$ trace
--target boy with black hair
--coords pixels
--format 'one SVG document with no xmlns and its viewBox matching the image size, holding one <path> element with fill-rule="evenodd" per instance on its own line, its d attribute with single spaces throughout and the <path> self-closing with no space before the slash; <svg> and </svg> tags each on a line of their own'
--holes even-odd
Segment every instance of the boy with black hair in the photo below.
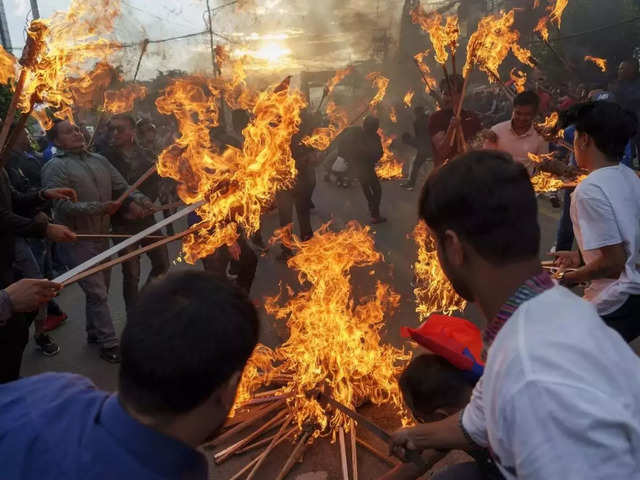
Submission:
<svg viewBox="0 0 640 480">
<path fill-rule="evenodd" d="M 436 241 L 438 257 L 444 272 L 462 297 L 477 304 L 488 322 L 483 334 L 486 362 L 483 375 L 475 386 L 470 402 L 462 411 L 443 420 L 397 431 L 392 436 L 392 448 L 402 455 L 406 449 L 465 449 L 474 444 L 488 449 L 505 479 L 634 478 L 640 468 L 640 382 L 638 375 L 640 360 L 616 333 L 604 324 L 591 305 L 555 283 L 541 268 L 539 260 L 540 230 L 537 220 L 537 201 L 526 169 L 507 154 L 494 151 L 478 151 L 459 156 L 431 174 L 423 189 L 419 212 Z M 458 479 L 477 479 L 483 476 L 476 465 L 456 466 Z"/>
<path fill-rule="evenodd" d="M 0 387 L 0 449 L 3 453 L 2 473 L 5 478 L 20 479 L 45 478 L 54 480 L 71 478 L 94 479 L 207 479 L 207 460 L 195 449 L 217 431 L 224 422 L 233 403 L 243 369 L 258 340 L 259 322 L 255 308 L 244 294 L 204 272 L 185 271 L 170 275 L 148 287 L 142 294 L 122 336 L 122 359 L 118 392 L 111 394 L 99 390 L 87 379 L 78 375 L 51 373 L 35 376 Z"/>
</svg>

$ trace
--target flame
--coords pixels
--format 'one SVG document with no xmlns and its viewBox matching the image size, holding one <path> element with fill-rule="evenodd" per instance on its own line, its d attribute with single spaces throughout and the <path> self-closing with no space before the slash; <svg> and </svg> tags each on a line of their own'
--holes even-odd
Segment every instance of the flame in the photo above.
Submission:
<svg viewBox="0 0 640 480">
<path fill-rule="evenodd" d="M 425 57 L 426 58 L 430 52 L 429 50 L 426 51 L 417 53 L 414 57 L 419 68 L 423 76 L 423 78 L 426 82 L 425 91 L 428 92 L 431 90 L 435 90 L 438 84 L 431 74 L 430 68 L 428 66 L 425 61 Z"/>
<path fill-rule="evenodd" d="M 200 231 L 185 238 L 183 246 L 186 261 L 190 263 L 210 254 L 223 245 L 231 245 L 238 237 L 239 227 L 249 236 L 259 229 L 262 210 L 272 202 L 278 190 L 291 186 L 297 173 L 290 149 L 292 137 L 298 131 L 300 123 L 300 111 L 307 106 L 300 92 L 289 92 L 289 77 L 274 88 L 260 92 L 252 111 L 252 120 L 243 132 L 245 140 L 242 150 L 231 147 L 220 153 L 213 149 L 209 137 L 209 129 L 218 124 L 218 110 L 217 101 L 220 93 L 212 79 L 179 79 L 170 85 L 155 102 L 160 113 L 174 115 L 178 121 L 180 136 L 174 144 L 163 151 L 159 158 L 158 170 L 160 174 L 179 181 L 178 192 L 183 201 L 190 204 L 204 199 L 205 204 L 196 211 L 202 220 L 199 224 Z"/>
<path fill-rule="evenodd" d="M 253 108 L 257 100 L 257 94 L 248 88 L 246 81 L 247 76 L 245 71 L 243 61 L 237 60 L 232 63 L 232 79 L 228 82 L 221 84 L 218 88 L 224 91 L 224 99 L 231 109 L 245 109 L 249 110 Z"/>
<path fill-rule="evenodd" d="M 395 106 L 392 106 L 390 112 L 390 119 L 392 123 L 397 123 L 398 120 L 396 111 Z"/>
<path fill-rule="evenodd" d="M 477 30 L 471 35 L 467 48 L 467 59 L 462 73 L 466 78 L 475 64 L 481 70 L 488 74 L 490 83 L 499 78 L 498 69 L 510 51 L 523 63 L 533 67 L 530 51 L 517 45 L 521 34 L 517 31 L 512 29 L 515 17 L 515 9 L 505 13 L 486 16 L 479 21 Z"/>
<path fill-rule="evenodd" d="M 539 130 L 550 131 L 556 128 L 559 120 L 559 116 L 558 112 L 554 112 L 545 118 L 544 122 L 538 123 L 536 125 Z"/>
<path fill-rule="evenodd" d="M 320 151 L 326 150 L 337 136 L 348 126 L 349 121 L 346 110 L 338 106 L 333 101 L 329 101 L 326 112 L 329 119 L 329 123 L 328 127 L 315 128 L 311 135 L 302 139 L 303 144 Z"/>
<path fill-rule="evenodd" d="M 585 61 L 589 61 L 595 64 L 602 72 L 606 72 L 607 70 L 607 60 L 602 58 L 595 57 L 587 55 L 584 58 Z"/>
<path fill-rule="evenodd" d="M 102 99 L 105 91 L 114 80 L 119 78 L 117 73 L 112 66 L 104 62 L 98 62 L 92 70 L 83 77 L 70 79 L 68 87 L 74 99 L 74 107 L 91 109 L 102 103 Z"/>
<path fill-rule="evenodd" d="M 338 70 L 334 76 L 329 81 L 326 86 L 326 94 L 328 95 L 332 93 L 335 88 L 346 76 L 350 75 L 353 71 L 353 67 L 350 66 L 342 70 Z"/>
<path fill-rule="evenodd" d="M 375 250 L 375 244 L 368 228 L 351 221 L 341 232 L 330 232 L 328 224 L 321 227 L 309 241 L 301 242 L 284 231 L 278 232 L 278 238 L 297 252 L 287 264 L 297 271 L 300 284 L 309 287 L 295 294 L 289 287 L 286 293 L 266 300 L 265 309 L 278 319 L 286 321 L 290 331 L 290 337 L 273 352 L 261 348 L 250 360 L 241 383 L 239 398 L 247 398 L 270 378 L 279 377 L 290 378 L 283 390 L 295 394 L 288 401 L 288 407 L 299 427 L 309 423 L 317 426 L 316 435 L 334 433 L 338 427 L 349 427 L 350 419 L 339 411 L 326 411 L 309 393 L 326 385 L 330 387 L 332 397 L 353 409 L 367 399 L 376 405 L 389 404 L 400 412 L 403 406 L 396 376 L 411 357 L 409 353 L 381 342 L 380 332 L 384 325 L 385 316 L 398 306 L 399 296 L 387 285 L 377 281 L 374 295 L 364 298 L 353 298 L 351 276 L 354 267 L 368 267 L 383 260 L 382 255 Z"/>
<path fill-rule="evenodd" d="M 411 19 L 414 24 L 419 24 L 422 30 L 428 33 L 434 49 L 434 55 L 437 62 L 444 65 L 448 58 L 449 52 L 454 56 L 458 46 L 458 38 L 460 33 L 458 15 L 446 17 L 444 25 L 441 24 L 443 20 L 442 15 L 437 12 L 426 13 L 422 6 L 418 4 L 411 12 Z"/>
<path fill-rule="evenodd" d="M 114 52 L 120 49 L 120 45 L 106 39 L 113 31 L 115 21 L 120 12 L 120 0 L 98 0 L 90 2 L 82 0 L 72 0 L 69 10 L 65 12 L 57 12 L 49 19 L 40 19 L 32 21 L 28 30 L 29 40 L 35 47 L 35 54 L 26 67 L 28 73 L 19 106 L 23 112 L 29 111 L 35 103 L 46 103 L 57 111 L 54 115 L 59 118 L 65 118 L 73 121 L 72 108 L 74 101 L 71 86 L 77 83 L 68 80 L 85 76 L 87 69 L 99 62 L 106 62 Z M 48 121 L 44 126 L 49 127 L 52 123 Z"/>
<path fill-rule="evenodd" d="M 216 66 L 217 64 L 218 69 L 222 69 L 223 66 L 229 61 L 230 55 L 228 49 L 221 45 L 216 45 L 214 52 L 215 56 Z"/>
<path fill-rule="evenodd" d="M 569 0 L 557 0 L 553 6 L 549 6 L 548 10 L 550 14 L 550 21 L 555 22 L 558 28 L 562 27 L 561 26 L 562 18 L 563 13 L 567 6 Z"/>
<path fill-rule="evenodd" d="M 412 104 L 413 98 L 415 94 L 416 93 L 412 90 L 410 90 L 404 95 L 403 100 L 403 101 L 407 108 L 410 108 Z"/>
<path fill-rule="evenodd" d="M 16 77 L 16 72 L 17 62 L 15 57 L 7 52 L 1 45 L 0 48 L 0 84 L 6 84 L 15 79 Z"/>
<path fill-rule="evenodd" d="M 554 157 L 553 153 L 543 154 L 541 154 L 537 155 L 530 152 L 527 154 L 529 160 L 534 163 L 541 163 L 546 160 L 552 160 Z"/>
<path fill-rule="evenodd" d="M 133 109 L 135 100 L 143 98 L 147 95 L 147 89 L 145 86 L 137 84 L 130 84 L 118 90 L 112 90 L 104 92 L 104 100 L 103 109 L 108 112 L 114 114 L 119 114 L 132 111 Z"/>
<path fill-rule="evenodd" d="M 418 257 L 414 267 L 416 278 L 416 286 L 414 290 L 417 303 L 416 311 L 419 315 L 421 321 L 426 320 L 433 312 L 440 312 L 446 314 L 450 314 L 456 311 L 463 311 L 468 303 L 457 294 L 441 268 L 436 249 L 436 244 L 424 221 L 420 221 L 416 226 L 413 232 L 413 237 L 418 249 Z"/>
<path fill-rule="evenodd" d="M 534 29 L 534 33 L 535 32 L 539 33 L 542 38 L 545 42 L 548 42 L 549 38 L 549 31 L 548 27 L 549 17 L 547 16 L 543 16 L 538 22 L 538 23 Z"/>
<path fill-rule="evenodd" d="M 390 148 L 395 136 L 386 136 L 380 128 L 377 133 L 380 135 L 383 149 L 383 155 L 376 167 L 376 173 L 379 178 L 388 180 L 393 179 L 402 178 L 403 174 L 403 164 L 395 155 Z"/>
<path fill-rule="evenodd" d="M 389 79 L 385 77 L 379 72 L 373 72 L 368 74 L 366 78 L 372 82 L 372 86 L 377 89 L 377 93 L 375 95 L 369 103 L 369 108 L 372 113 L 380 102 L 381 102 L 386 94 L 386 91 L 389 84 Z"/>
<path fill-rule="evenodd" d="M 515 68 L 511 70 L 510 75 L 516 89 L 517 93 L 521 93 L 525 91 L 525 87 L 527 79 L 526 73 L 520 70 L 516 70 Z"/>
<path fill-rule="evenodd" d="M 536 193 L 539 193 L 556 191 L 563 187 L 566 182 L 549 172 L 540 171 L 531 178 L 531 182 L 533 186 Z"/>
</svg>

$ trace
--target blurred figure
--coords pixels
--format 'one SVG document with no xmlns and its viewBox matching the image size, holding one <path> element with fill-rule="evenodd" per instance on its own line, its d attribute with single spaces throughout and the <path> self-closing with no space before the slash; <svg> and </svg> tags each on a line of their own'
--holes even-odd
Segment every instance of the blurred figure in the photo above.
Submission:
<svg viewBox="0 0 640 480">
<path fill-rule="evenodd" d="M 417 152 L 412 164 L 408 178 L 401 186 L 410 191 L 414 189 L 420 168 L 424 165 L 431 154 L 431 139 L 429 135 L 428 124 L 428 117 L 423 106 L 417 106 L 414 110 L 415 119 L 414 124 L 414 136 L 407 133 L 403 135 L 403 142 L 416 148 Z"/>
</svg>

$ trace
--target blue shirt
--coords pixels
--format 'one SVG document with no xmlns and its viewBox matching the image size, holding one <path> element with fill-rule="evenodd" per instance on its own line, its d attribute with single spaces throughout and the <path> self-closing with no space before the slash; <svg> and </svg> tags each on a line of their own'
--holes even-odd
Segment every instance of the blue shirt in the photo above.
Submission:
<svg viewBox="0 0 640 480">
<path fill-rule="evenodd" d="M 141 424 L 127 413 L 121 405 L 117 395 L 98 390 L 89 380 L 81 376 L 69 374 L 47 373 L 0 386 L 0 479 L 57 479 L 74 480 L 107 479 L 112 480 L 207 479 L 207 462 L 203 455 L 187 445 Z"/>
<path fill-rule="evenodd" d="M 620 163 L 629 167 L 632 168 L 633 154 L 633 142 L 631 141 L 625 146 L 625 151 L 622 158 Z M 564 131 L 564 141 L 571 145 L 573 145 L 574 138 L 575 134 L 575 125 L 569 125 Z M 571 153 L 570 158 L 570 165 L 577 166 L 574 155 L 575 154 Z"/>
</svg>

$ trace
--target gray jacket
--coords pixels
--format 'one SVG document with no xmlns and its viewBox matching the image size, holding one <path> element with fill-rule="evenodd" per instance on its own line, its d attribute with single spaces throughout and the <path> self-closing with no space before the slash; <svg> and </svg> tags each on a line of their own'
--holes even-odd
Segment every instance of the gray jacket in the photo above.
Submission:
<svg viewBox="0 0 640 480">
<path fill-rule="evenodd" d="M 54 200 L 53 205 L 53 215 L 56 222 L 67 226 L 75 232 L 82 233 L 108 233 L 110 229 L 110 216 L 105 214 L 107 202 L 113 201 L 127 189 L 128 185 L 120 174 L 105 157 L 98 154 L 86 152 L 79 153 L 63 152 L 59 150 L 57 156 L 48 162 L 42 169 L 42 183 L 45 188 L 59 188 L 66 187 L 75 189 L 79 199 L 75 203 L 68 200 Z M 145 196 L 136 191 L 132 194 L 133 200 L 143 200 Z"/>
</svg>

